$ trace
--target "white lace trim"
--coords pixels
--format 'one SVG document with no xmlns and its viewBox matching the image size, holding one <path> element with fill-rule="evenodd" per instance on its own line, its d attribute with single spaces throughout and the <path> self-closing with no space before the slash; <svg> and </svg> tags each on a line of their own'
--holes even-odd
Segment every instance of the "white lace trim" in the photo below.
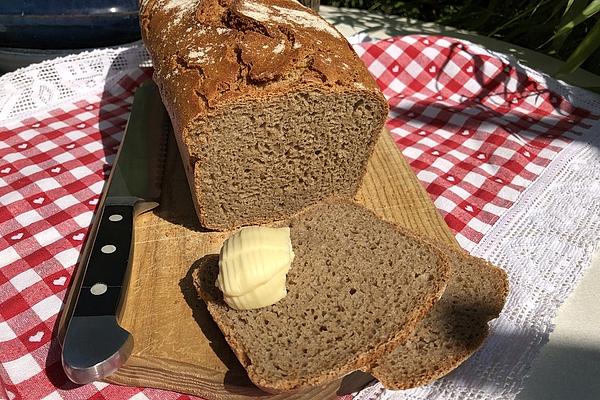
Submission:
<svg viewBox="0 0 600 400">
<path fill-rule="evenodd" d="M 101 94 L 106 88 L 111 86 L 128 72 L 135 68 L 151 66 L 148 54 L 141 42 L 136 42 L 131 45 L 83 52 L 46 61 L 26 67 L 0 77 L 0 121 L 10 121 L 22 119 L 35 113 L 45 112 L 58 107 L 63 103 L 80 100 L 91 94 Z"/>
<path fill-rule="evenodd" d="M 506 269 L 510 279 L 510 294 L 503 312 L 492 324 L 493 335 L 489 337 L 483 348 L 450 375 L 428 386 L 406 391 L 387 391 L 376 383 L 360 392 L 356 399 L 428 399 L 432 398 L 463 399 L 514 399 L 522 388 L 532 362 L 553 329 L 552 319 L 583 273 L 591 264 L 591 259 L 600 239 L 600 134 L 600 122 L 596 122 L 593 129 L 563 150 L 538 179 L 524 191 L 511 209 L 503 215 L 471 253 Z"/>
</svg>

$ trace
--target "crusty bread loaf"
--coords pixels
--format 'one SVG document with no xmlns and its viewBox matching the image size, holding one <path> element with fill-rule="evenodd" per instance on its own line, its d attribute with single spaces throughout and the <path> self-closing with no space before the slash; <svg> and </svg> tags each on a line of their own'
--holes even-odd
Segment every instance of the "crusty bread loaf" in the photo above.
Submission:
<svg viewBox="0 0 600 400">
<path fill-rule="evenodd" d="M 240 311 L 229 308 L 222 300 L 222 294 L 215 286 L 218 269 L 216 258 L 211 258 L 194 273 L 196 285 L 212 316 L 253 382 L 262 389 L 271 392 L 290 390 L 314 385 L 337 378 L 371 363 L 394 348 L 412 332 L 418 322 L 442 294 L 449 274 L 447 259 L 434 247 L 382 220 L 363 207 L 349 202 L 335 200 L 325 202 L 308 208 L 290 220 L 291 238 L 295 257 L 287 277 L 288 295 L 276 304 L 261 309 Z"/>
<path fill-rule="evenodd" d="M 408 341 L 402 344 L 393 351 L 377 360 L 370 372 L 388 389 L 406 389 L 426 384 L 446 374 L 458 366 L 479 348 L 488 334 L 488 322 L 498 316 L 504 305 L 508 291 L 507 275 L 503 270 L 481 259 L 471 256 L 466 253 L 447 249 L 445 251 L 449 256 L 452 273 L 446 289 L 442 297 L 409 337 Z"/>
<path fill-rule="evenodd" d="M 142 0 L 140 9 L 142 36 L 154 64 L 154 77 L 171 118 L 201 223 L 206 227 L 219 230 L 283 219 L 305 207 L 332 195 L 351 197 L 355 194 L 387 114 L 387 104 L 377 85 L 351 47 L 338 31 L 311 10 L 292 0 Z"/>
</svg>

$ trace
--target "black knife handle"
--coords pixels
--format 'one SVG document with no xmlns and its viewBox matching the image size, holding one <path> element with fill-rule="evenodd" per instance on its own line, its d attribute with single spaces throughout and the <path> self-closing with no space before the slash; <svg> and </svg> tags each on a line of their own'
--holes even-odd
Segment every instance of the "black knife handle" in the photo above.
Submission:
<svg viewBox="0 0 600 400">
<path fill-rule="evenodd" d="M 136 216 L 155 207 L 158 203 L 141 201 L 135 198 L 116 198 L 106 200 L 102 206 L 100 216 L 90 232 L 79 266 L 82 277 L 74 283 L 79 286 L 70 289 L 76 291 L 75 303 L 71 315 L 66 317 L 67 322 L 63 345 L 62 362 L 68 377 L 76 383 L 87 383 L 112 373 L 128 358 L 133 345 L 133 337 L 117 323 L 121 301 L 127 289 L 134 239 L 134 220 Z"/>
<path fill-rule="evenodd" d="M 72 316 L 88 316 L 117 315 L 122 288 L 127 284 L 126 279 L 130 258 L 132 254 L 134 212 L 135 204 L 123 205 L 115 205 L 105 204 L 94 242 L 87 261 L 78 299 Z"/>
</svg>

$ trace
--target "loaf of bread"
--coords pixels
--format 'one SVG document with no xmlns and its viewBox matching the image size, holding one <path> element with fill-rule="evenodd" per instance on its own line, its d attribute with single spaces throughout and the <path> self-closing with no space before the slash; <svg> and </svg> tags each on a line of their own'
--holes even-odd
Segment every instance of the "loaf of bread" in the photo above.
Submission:
<svg viewBox="0 0 600 400">
<path fill-rule="evenodd" d="M 172 121 L 200 222 L 207 228 L 223 230 L 249 224 L 263 223 L 286 218 L 304 207 L 332 195 L 351 198 L 357 190 L 368 160 L 387 115 L 387 103 L 376 84 L 352 48 L 339 32 L 311 10 L 292 0 L 142 0 L 140 7 L 142 37 L 154 63 L 154 77 Z"/>
<path fill-rule="evenodd" d="M 291 240 L 295 256 L 287 276 L 288 295 L 273 305 L 258 309 L 238 311 L 227 306 L 215 284 L 218 272 L 218 256 L 206 260 L 194 273 L 195 284 L 209 311 L 251 379 L 261 389 L 272 392 L 296 389 L 334 380 L 350 372 L 367 366 L 405 340 L 443 292 L 450 273 L 447 259 L 436 248 L 382 220 L 361 206 L 346 201 L 327 201 L 308 208 L 290 220 Z"/>
<path fill-rule="evenodd" d="M 449 256 L 452 273 L 446 289 L 442 297 L 410 336 L 408 340 L 393 351 L 382 357 L 369 370 L 387 389 L 406 389 L 426 384 L 446 374 L 461 364 L 481 346 L 488 334 L 488 322 L 499 315 L 504 305 L 508 292 L 508 282 L 506 273 L 501 269 L 483 260 L 469 255 L 465 252 L 447 249 L 443 250 Z"/>
</svg>

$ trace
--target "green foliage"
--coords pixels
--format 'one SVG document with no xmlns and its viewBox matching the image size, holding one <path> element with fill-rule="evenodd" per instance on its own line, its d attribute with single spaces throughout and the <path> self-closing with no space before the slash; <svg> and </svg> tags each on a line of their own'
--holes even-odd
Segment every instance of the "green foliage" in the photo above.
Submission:
<svg viewBox="0 0 600 400">
<path fill-rule="evenodd" d="M 560 76 L 574 71 L 594 53 L 597 51 L 600 46 L 600 18 L 591 30 L 583 39 L 576 49 L 571 54 L 561 69 L 556 73 Z"/>
<path fill-rule="evenodd" d="M 528 48 L 543 52 L 566 61 L 558 75 L 567 74 L 581 66 L 600 75 L 600 0 L 438 0 L 322 0 L 322 4 L 363 9 L 436 23 L 476 32 L 482 35 L 487 35 Z"/>
</svg>

